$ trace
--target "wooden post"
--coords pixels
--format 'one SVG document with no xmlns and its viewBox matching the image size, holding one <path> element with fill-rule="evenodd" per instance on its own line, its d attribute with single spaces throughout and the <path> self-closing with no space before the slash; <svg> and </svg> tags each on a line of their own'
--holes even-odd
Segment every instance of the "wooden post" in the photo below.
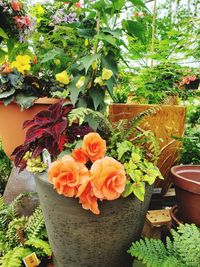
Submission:
<svg viewBox="0 0 200 267">
<path fill-rule="evenodd" d="M 153 14 L 152 29 L 152 43 L 151 52 L 153 55 L 155 48 L 155 40 L 156 24 L 156 18 L 157 4 L 156 0 L 154 0 Z M 153 60 L 151 57 L 151 68 L 153 68 Z"/>
</svg>

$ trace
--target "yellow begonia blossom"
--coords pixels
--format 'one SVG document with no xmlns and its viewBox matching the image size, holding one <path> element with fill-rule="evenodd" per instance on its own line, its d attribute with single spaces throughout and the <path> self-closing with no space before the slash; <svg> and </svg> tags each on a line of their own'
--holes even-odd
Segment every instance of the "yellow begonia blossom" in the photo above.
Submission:
<svg viewBox="0 0 200 267">
<path fill-rule="evenodd" d="M 89 45 L 89 40 L 87 39 L 85 39 L 84 43 L 86 47 Z"/>
<path fill-rule="evenodd" d="M 104 84 L 104 83 L 101 77 L 96 77 L 94 81 L 95 84 L 99 84 L 101 86 L 105 85 Z"/>
<path fill-rule="evenodd" d="M 104 80 L 108 80 L 112 77 L 113 73 L 112 70 L 111 70 L 104 68 L 103 67 L 102 74 L 102 79 Z"/>
<path fill-rule="evenodd" d="M 82 75 L 76 84 L 76 87 L 79 89 L 84 85 L 85 81 L 85 77 L 83 76 Z"/>
<path fill-rule="evenodd" d="M 97 61 L 95 60 L 92 64 L 92 69 L 95 70 L 97 69 Z"/>
<path fill-rule="evenodd" d="M 11 67 L 14 68 L 15 68 L 20 72 L 23 74 L 26 72 L 24 71 L 29 71 L 31 67 L 30 63 L 31 59 L 31 57 L 27 55 L 21 56 L 22 55 L 18 55 L 16 58 L 16 60 L 11 63 Z"/>
<path fill-rule="evenodd" d="M 65 85 L 69 84 L 70 80 L 70 76 L 68 74 L 66 70 L 62 72 L 55 75 L 57 81 Z"/>
<path fill-rule="evenodd" d="M 45 13 L 45 9 L 39 4 L 38 6 L 37 4 L 37 12 L 40 16 L 41 15 Z"/>
</svg>

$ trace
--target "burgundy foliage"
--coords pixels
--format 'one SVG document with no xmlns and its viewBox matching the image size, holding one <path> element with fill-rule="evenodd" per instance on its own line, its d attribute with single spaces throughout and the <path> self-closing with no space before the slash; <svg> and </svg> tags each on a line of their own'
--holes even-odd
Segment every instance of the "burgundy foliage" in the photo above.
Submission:
<svg viewBox="0 0 200 267">
<path fill-rule="evenodd" d="M 11 154 L 15 156 L 15 165 L 22 170 L 26 167 L 26 162 L 22 159 L 27 151 L 32 151 L 32 157 L 34 158 L 41 154 L 44 148 L 46 148 L 54 159 L 62 152 L 66 143 L 72 143 L 78 138 L 80 138 L 89 133 L 93 131 L 87 124 L 79 126 L 75 122 L 69 128 L 67 115 L 74 107 L 70 104 L 66 105 L 61 102 L 59 102 L 40 112 L 36 114 L 32 120 L 28 120 L 23 123 L 23 128 L 27 128 L 26 136 L 24 144 L 19 146 L 14 150 L 13 154 Z"/>
</svg>

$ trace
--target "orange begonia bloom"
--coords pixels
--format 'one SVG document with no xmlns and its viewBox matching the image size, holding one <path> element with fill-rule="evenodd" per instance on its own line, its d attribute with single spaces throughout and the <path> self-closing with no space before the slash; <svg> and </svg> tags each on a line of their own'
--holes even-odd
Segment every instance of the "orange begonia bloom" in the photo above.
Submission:
<svg viewBox="0 0 200 267">
<path fill-rule="evenodd" d="M 123 191 L 124 191 L 126 182 L 126 177 L 124 167 L 121 163 L 110 157 L 106 157 L 104 158 L 96 161 L 92 166 L 90 172 L 91 181 L 93 188 L 94 195 L 98 198 L 103 199 L 109 200 L 113 200 L 119 198 Z"/>
<path fill-rule="evenodd" d="M 81 185 L 80 186 L 78 190 L 77 197 L 79 197 L 79 203 L 81 203 L 83 208 L 83 209 L 90 210 L 95 214 L 98 215 L 100 214 L 99 207 L 98 209 L 97 197 L 94 195 L 91 183 L 89 179 L 88 179 Z"/>
<path fill-rule="evenodd" d="M 52 183 L 59 194 L 62 194 L 68 197 L 73 197 L 77 194 L 78 187 L 82 182 L 88 175 L 88 170 L 84 164 L 78 163 L 70 156 L 65 156 L 59 161 L 57 161 L 53 163 L 49 170 L 49 181 Z"/>
<path fill-rule="evenodd" d="M 78 162 L 85 164 L 88 162 L 89 158 L 86 152 L 81 148 L 79 148 L 75 149 L 72 153 L 72 157 Z"/>
<path fill-rule="evenodd" d="M 85 136 L 84 137 L 83 141 L 82 148 L 88 155 L 91 161 L 94 162 L 99 159 L 103 158 L 106 152 L 106 144 L 105 140 L 103 140 L 99 134 L 95 133 L 90 133 Z"/>
</svg>

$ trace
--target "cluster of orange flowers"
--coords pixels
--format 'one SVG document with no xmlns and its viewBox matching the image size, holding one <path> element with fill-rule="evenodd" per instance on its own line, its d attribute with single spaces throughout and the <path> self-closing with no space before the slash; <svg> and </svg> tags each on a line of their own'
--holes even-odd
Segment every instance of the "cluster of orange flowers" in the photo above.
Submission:
<svg viewBox="0 0 200 267">
<path fill-rule="evenodd" d="M 83 208 L 87 210 L 91 210 L 94 214 L 100 214 L 97 201 L 98 199 L 103 200 L 114 200 L 120 197 L 125 189 L 126 177 L 124 166 L 114 158 L 105 156 L 106 150 L 106 142 L 96 133 L 90 133 L 84 137 L 82 147 L 74 150 L 70 156 L 65 156 L 60 160 L 54 161 L 48 171 L 49 175 L 49 180 L 54 186 L 58 193 L 68 197 L 75 197 L 79 198 L 79 203 L 81 203 Z M 92 164 L 90 169 L 87 168 L 88 163 Z"/>
</svg>

